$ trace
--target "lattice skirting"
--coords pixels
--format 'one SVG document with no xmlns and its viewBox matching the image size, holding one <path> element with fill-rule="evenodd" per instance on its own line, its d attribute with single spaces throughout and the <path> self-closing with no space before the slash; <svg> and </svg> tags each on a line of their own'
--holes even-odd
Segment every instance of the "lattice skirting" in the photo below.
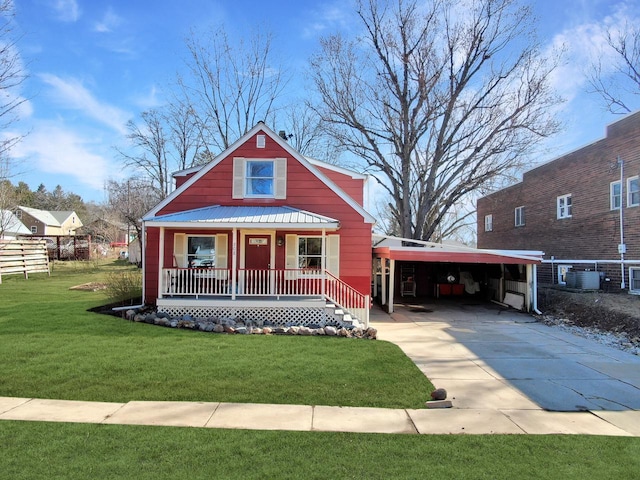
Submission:
<svg viewBox="0 0 640 480">
<path fill-rule="evenodd" d="M 250 321 L 261 326 L 266 320 L 277 326 L 296 325 L 300 326 L 319 325 L 324 325 L 327 320 L 327 316 L 325 308 L 311 307 L 230 307 L 218 306 L 214 307 L 204 306 L 158 306 L 158 311 L 169 315 L 173 318 L 179 318 L 185 315 L 189 315 L 195 319 L 202 320 L 212 318 L 233 318 L 237 321 Z"/>
</svg>

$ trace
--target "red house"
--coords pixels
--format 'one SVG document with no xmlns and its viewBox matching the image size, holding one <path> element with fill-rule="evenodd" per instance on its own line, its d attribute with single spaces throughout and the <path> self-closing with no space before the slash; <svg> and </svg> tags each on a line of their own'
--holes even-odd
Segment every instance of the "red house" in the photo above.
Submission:
<svg viewBox="0 0 640 480">
<path fill-rule="evenodd" d="M 256 321 L 268 320 L 276 324 L 307 324 L 322 323 L 337 310 L 339 317 L 367 325 L 371 276 L 371 242 L 374 219 L 362 208 L 366 176 L 304 157 L 296 151 L 281 137 L 261 122 L 208 164 L 176 173 L 176 190 L 144 217 L 143 297 L 146 304 L 156 304 L 158 311 L 177 316 L 187 314 L 197 318 L 230 316 Z"/>
</svg>

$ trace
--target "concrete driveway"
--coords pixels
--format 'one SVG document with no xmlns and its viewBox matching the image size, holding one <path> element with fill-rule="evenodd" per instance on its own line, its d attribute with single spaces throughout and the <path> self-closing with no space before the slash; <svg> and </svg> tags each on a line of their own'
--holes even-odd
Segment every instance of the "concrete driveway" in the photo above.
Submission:
<svg viewBox="0 0 640 480">
<path fill-rule="evenodd" d="M 436 386 L 446 389 L 455 408 L 468 409 L 530 410 L 535 409 L 561 412 L 582 411 L 600 412 L 603 416 L 608 411 L 640 410 L 640 357 L 605 346 L 598 343 L 537 322 L 531 316 L 489 304 L 440 303 L 395 306 L 396 312 L 390 316 L 379 310 L 373 309 L 372 324 L 378 331 L 378 338 L 398 344 Z"/>
</svg>

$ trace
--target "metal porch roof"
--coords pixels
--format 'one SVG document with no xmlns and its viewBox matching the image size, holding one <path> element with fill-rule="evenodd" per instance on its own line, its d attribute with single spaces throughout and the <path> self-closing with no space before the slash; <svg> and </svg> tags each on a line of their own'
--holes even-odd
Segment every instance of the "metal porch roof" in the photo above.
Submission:
<svg viewBox="0 0 640 480">
<path fill-rule="evenodd" d="M 442 248 L 400 247 L 374 247 L 373 251 L 374 257 L 391 259 L 402 261 L 425 262 L 471 263 L 498 264 L 537 264 L 541 263 L 542 255 L 538 256 L 539 252 L 512 252 L 505 250 L 494 250 L 447 248 L 444 245 Z"/>
<path fill-rule="evenodd" d="M 193 228 L 203 227 L 232 228 L 236 227 L 253 228 L 268 228 L 313 230 L 324 229 L 335 230 L 341 227 L 338 220 L 310 212 L 285 206 L 225 206 L 215 205 L 197 209 L 146 218 L 144 220 L 147 225 L 153 226 Z"/>
</svg>

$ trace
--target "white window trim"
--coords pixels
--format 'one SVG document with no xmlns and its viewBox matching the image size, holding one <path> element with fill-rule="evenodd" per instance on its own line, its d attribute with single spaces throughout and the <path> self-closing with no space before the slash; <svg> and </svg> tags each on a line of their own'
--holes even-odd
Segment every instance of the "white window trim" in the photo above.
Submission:
<svg viewBox="0 0 640 480">
<path fill-rule="evenodd" d="M 174 251 L 175 267 L 182 268 L 188 268 L 188 239 L 191 237 L 211 237 L 215 238 L 215 269 L 228 269 L 228 238 L 227 234 L 196 234 L 174 233 Z M 177 247 L 180 242 L 179 248 Z M 176 239 L 181 238 L 181 240 Z"/>
<path fill-rule="evenodd" d="M 610 185 L 610 209 L 613 210 L 619 210 L 622 204 L 622 193 L 621 188 L 619 193 L 618 194 L 614 194 L 614 187 L 617 186 L 621 186 L 622 185 L 620 180 L 616 180 L 618 181 L 611 182 Z M 615 206 L 614 202 L 614 198 L 618 198 L 619 200 L 619 205 Z"/>
<path fill-rule="evenodd" d="M 32 234 L 37 234 L 37 226 L 31 226 L 30 229 Z"/>
<path fill-rule="evenodd" d="M 524 210 L 524 206 L 519 206 L 514 209 L 514 223 L 515 227 L 520 227 L 525 225 Z"/>
<path fill-rule="evenodd" d="M 266 135 L 262 134 L 258 134 L 256 138 L 256 148 L 265 148 L 266 146 Z"/>
<path fill-rule="evenodd" d="M 484 216 L 484 228 L 485 232 L 489 232 L 493 231 L 493 214 L 489 214 Z"/>
<path fill-rule="evenodd" d="M 572 194 L 566 194 L 557 197 L 556 203 L 557 215 L 557 219 L 564 219 L 572 217 L 572 212 L 568 213 L 569 210 L 567 204 L 567 199 L 572 199 Z M 561 216 L 561 208 L 564 208 L 565 214 Z M 561 200 L 564 200 L 564 206 L 562 207 L 560 206 Z M 572 211 L 572 204 L 571 209 Z"/>
<path fill-rule="evenodd" d="M 637 203 L 632 203 L 632 193 L 636 193 L 639 197 L 640 195 L 640 183 L 639 176 L 633 176 L 635 177 L 631 177 L 627 178 L 627 207 L 633 207 L 640 206 L 640 199 Z M 634 181 L 638 182 L 639 189 L 634 192 L 631 191 L 631 182 L 632 182 Z"/>
<path fill-rule="evenodd" d="M 635 281 L 633 275 L 634 272 L 638 272 L 637 278 L 639 278 L 640 280 L 640 267 L 629 267 L 629 292 L 635 294 L 639 294 L 640 296 L 640 281 L 637 281 L 639 283 L 636 285 L 634 285 Z"/>
<path fill-rule="evenodd" d="M 286 234 L 286 263 L 285 268 L 289 270 L 295 270 L 296 274 L 288 273 L 287 279 L 296 278 L 296 275 L 308 277 L 313 277 L 318 276 L 314 273 L 300 271 L 299 264 L 300 255 L 299 254 L 299 238 L 324 238 L 320 235 Z M 340 235 L 332 234 L 324 237 L 325 242 L 324 249 L 325 256 L 320 260 L 324 268 L 338 278 L 340 275 Z"/>
<path fill-rule="evenodd" d="M 255 158 L 233 157 L 232 199 L 241 199 L 245 198 L 252 199 L 266 198 L 275 199 L 286 199 L 287 185 L 287 158 Z M 246 195 L 246 166 L 248 161 L 252 161 L 261 162 L 259 161 L 273 162 L 273 195 Z"/>
<path fill-rule="evenodd" d="M 245 159 L 244 165 L 243 176 L 243 198 L 275 198 L 276 184 L 276 168 L 274 159 Z M 248 165 L 255 162 L 256 163 L 271 163 L 272 167 L 272 177 L 260 177 L 266 180 L 271 178 L 272 186 L 272 194 L 253 194 L 248 192 L 248 173 Z"/>
</svg>

